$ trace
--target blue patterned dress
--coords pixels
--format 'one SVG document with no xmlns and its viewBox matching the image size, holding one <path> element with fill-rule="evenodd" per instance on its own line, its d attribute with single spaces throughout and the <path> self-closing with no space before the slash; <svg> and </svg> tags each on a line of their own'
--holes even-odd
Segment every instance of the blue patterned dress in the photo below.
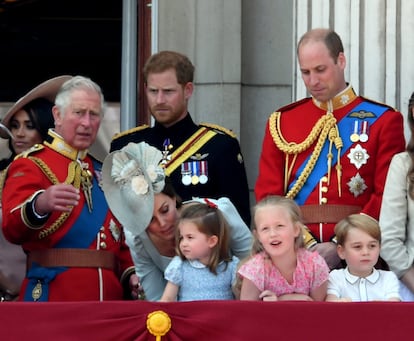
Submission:
<svg viewBox="0 0 414 341">
<path fill-rule="evenodd" d="M 165 271 L 165 279 L 180 287 L 178 294 L 177 301 L 213 300 L 233 300 L 234 296 L 232 290 L 232 286 L 236 280 L 237 266 L 240 260 L 233 255 L 232 261 L 227 263 L 221 262 L 217 268 L 217 276 L 213 273 L 203 264 L 197 260 L 183 261 L 180 257 L 176 256 L 172 260 Z"/>
</svg>

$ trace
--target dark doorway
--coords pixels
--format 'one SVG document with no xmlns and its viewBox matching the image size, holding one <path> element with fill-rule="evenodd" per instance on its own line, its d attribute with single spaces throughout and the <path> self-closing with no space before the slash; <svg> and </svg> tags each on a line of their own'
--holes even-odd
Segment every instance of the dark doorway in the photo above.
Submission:
<svg viewBox="0 0 414 341">
<path fill-rule="evenodd" d="M 16 100 L 34 86 L 47 79 L 61 74 L 81 75 L 88 76 L 99 84 L 102 88 L 107 101 L 120 102 L 120 97 L 122 38 L 122 0 L 0 0 L 0 60 L 1 64 L 0 89 L 0 102 L 12 102 Z"/>
</svg>

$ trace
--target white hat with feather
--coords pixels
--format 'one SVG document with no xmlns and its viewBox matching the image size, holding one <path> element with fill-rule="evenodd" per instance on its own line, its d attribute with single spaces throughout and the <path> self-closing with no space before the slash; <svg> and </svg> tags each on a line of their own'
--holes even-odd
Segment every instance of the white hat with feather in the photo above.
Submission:
<svg viewBox="0 0 414 341">
<path fill-rule="evenodd" d="M 110 209 L 125 229 L 135 235 L 142 233 L 150 223 L 153 214 L 154 198 L 154 194 L 161 192 L 165 184 L 165 174 L 163 168 L 159 165 L 163 155 L 158 149 L 144 142 L 138 143 L 130 143 L 120 150 L 112 152 L 105 158 L 102 169 L 102 182 L 104 193 Z"/>
</svg>

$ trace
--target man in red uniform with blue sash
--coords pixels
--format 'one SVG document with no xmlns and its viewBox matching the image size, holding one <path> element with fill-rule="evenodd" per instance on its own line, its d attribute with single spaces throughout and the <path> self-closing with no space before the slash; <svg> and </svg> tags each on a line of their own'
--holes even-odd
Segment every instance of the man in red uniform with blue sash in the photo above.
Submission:
<svg viewBox="0 0 414 341">
<path fill-rule="evenodd" d="M 256 199 L 259 200 L 270 194 L 284 195 L 293 199 L 301 206 L 305 222 L 310 232 L 305 239 L 306 246 L 316 248 L 325 258 L 331 268 L 339 266 L 333 230 L 336 223 L 350 214 L 364 213 L 378 220 L 385 180 L 391 158 L 395 154 L 404 150 L 403 117 L 400 113 L 387 106 L 356 95 L 352 87 L 346 83 L 344 73 L 346 62 L 341 39 L 334 31 L 327 29 L 313 29 L 302 37 L 298 45 L 298 58 L 303 80 L 308 90 L 312 96 L 279 109 L 270 116 L 266 127 L 259 164 L 259 174 L 255 188 Z"/>
<path fill-rule="evenodd" d="M 88 78 L 77 76 L 71 78 L 64 83 L 57 94 L 53 111 L 55 122 L 55 130 L 51 129 L 44 144 L 35 146 L 17 157 L 8 168 L 3 190 L 3 231 L 6 238 L 13 243 L 20 244 L 27 255 L 27 273 L 21 289 L 20 299 L 26 301 L 53 301 L 118 300 L 124 298 L 124 286 L 134 290 L 138 284 L 129 250 L 125 243 L 122 227 L 108 208 L 100 183 L 101 179 L 100 172 L 101 164 L 88 155 L 87 150 L 95 140 L 100 124 L 104 107 L 104 100 L 100 87 Z"/>
</svg>

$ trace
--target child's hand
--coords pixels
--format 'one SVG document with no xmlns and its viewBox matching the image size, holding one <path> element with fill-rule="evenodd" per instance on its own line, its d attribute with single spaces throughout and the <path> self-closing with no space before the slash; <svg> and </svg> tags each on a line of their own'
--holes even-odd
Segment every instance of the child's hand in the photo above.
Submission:
<svg viewBox="0 0 414 341">
<path fill-rule="evenodd" d="M 337 296 L 332 294 L 328 294 L 326 298 L 326 301 L 331 302 L 352 302 L 352 299 L 349 297 L 337 297 Z"/>
<path fill-rule="evenodd" d="M 341 297 L 343 298 L 338 298 L 328 300 L 331 302 L 352 302 L 352 299 L 347 297 Z"/>
<path fill-rule="evenodd" d="M 313 301 L 313 300 L 309 295 L 294 293 L 290 294 L 286 294 L 279 296 L 279 301 L 301 301 Z"/>
<path fill-rule="evenodd" d="M 275 293 L 269 290 L 266 290 L 261 293 L 260 292 L 259 299 L 260 299 L 264 301 L 277 301 L 278 299 Z"/>
<path fill-rule="evenodd" d="M 352 302 L 352 299 L 349 297 L 342 297 L 344 298 L 339 298 L 338 301 L 341 302 Z"/>
</svg>

